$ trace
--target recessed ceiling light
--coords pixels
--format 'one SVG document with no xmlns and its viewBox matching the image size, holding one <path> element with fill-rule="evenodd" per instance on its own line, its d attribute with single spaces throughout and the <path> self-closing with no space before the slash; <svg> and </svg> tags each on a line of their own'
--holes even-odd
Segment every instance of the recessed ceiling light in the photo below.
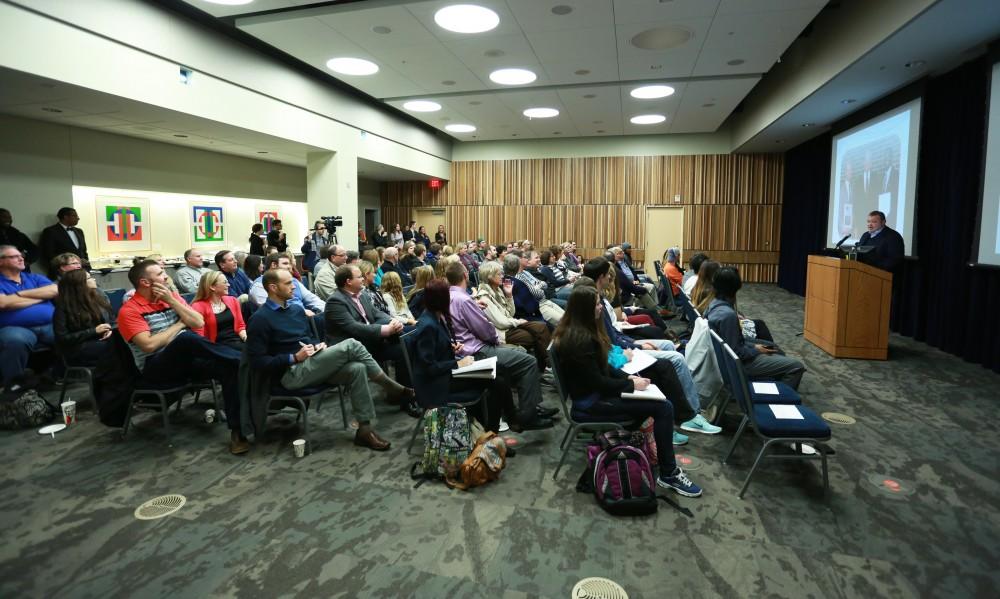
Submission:
<svg viewBox="0 0 1000 599">
<path fill-rule="evenodd" d="M 206 0 L 207 2 L 215 4 L 234 6 L 250 4 L 254 0 Z"/>
<path fill-rule="evenodd" d="M 331 59 L 326 63 L 328 68 L 340 74 L 352 76 L 365 76 L 377 73 L 379 69 L 378 65 L 373 62 L 364 59 L 349 57 L 340 57 Z"/>
<path fill-rule="evenodd" d="M 488 57 L 493 58 L 501 57 L 505 55 L 505 51 L 498 49 L 491 49 L 484 52 L 484 56 Z"/>
<path fill-rule="evenodd" d="M 500 20 L 498 14 L 485 7 L 467 4 L 459 4 L 444 7 L 435 13 L 434 19 L 437 24 L 444 29 L 458 33 L 479 33 L 491 30 L 497 27 Z"/>
<path fill-rule="evenodd" d="M 456 84 L 456 81 L 452 80 L 443 80 L 440 84 L 447 86 L 452 86 Z"/>
<path fill-rule="evenodd" d="M 689 41 L 694 36 L 691 30 L 678 26 L 669 25 L 665 26 L 649 29 L 639 33 L 631 38 L 630 43 L 637 48 L 647 50 L 663 50 L 678 47 Z"/>
<path fill-rule="evenodd" d="M 496 83 L 506 85 L 523 85 L 531 83 L 537 79 L 536 74 L 530 70 L 517 68 L 506 68 L 497 70 L 490 73 L 489 78 Z"/>
<path fill-rule="evenodd" d="M 573 7 L 566 5 L 557 5 L 552 8 L 551 11 L 553 14 L 561 16 L 567 15 L 573 11 Z"/>
<path fill-rule="evenodd" d="M 372 27 L 372 31 L 377 34 L 385 35 L 391 33 L 392 29 L 390 27 L 379 25 Z"/>
<path fill-rule="evenodd" d="M 644 115 L 638 115 L 631 118 L 630 121 L 632 124 L 643 125 L 656 124 L 664 122 L 667 118 L 663 115 L 659 114 L 646 114 Z"/>
<path fill-rule="evenodd" d="M 806 123 L 802 123 L 802 127 L 807 128 L 813 127 L 815 124 L 816 123 L 808 122 Z"/>
<path fill-rule="evenodd" d="M 42 107 L 41 110 L 46 112 L 55 113 L 61 113 L 64 111 L 63 110 L 55 108 L 49 107 Z"/>
<path fill-rule="evenodd" d="M 732 66 L 737 66 L 741 65 L 745 63 L 745 60 L 741 59 L 735 59 L 727 61 L 727 65 Z"/>
<path fill-rule="evenodd" d="M 523 111 L 523 115 L 530 118 L 551 118 L 559 115 L 559 110 L 552 108 L 540 107 L 538 108 L 530 108 Z"/>
<path fill-rule="evenodd" d="M 409 101 L 403 104 L 404 109 L 416 112 L 434 112 L 442 109 L 441 105 L 433 101 L 421 100 L 415 100 L 413 101 Z"/>
<path fill-rule="evenodd" d="M 850 98 L 845 99 L 841 100 L 841 104 L 846 104 L 844 105 L 855 103 L 857 99 Z"/>
<path fill-rule="evenodd" d="M 574 72 L 574 74 L 581 76 L 590 75 L 591 71 L 587 69 L 579 69 Z"/>
<path fill-rule="evenodd" d="M 450 124 L 445 127 L 446 130 L 451 132 L 458 133 L 467 133 L 471 132 L 476 131 L 476 127 L 472 125 L 466 124 Z"/>
<path fill-rule="evenodd" d="M 656 99 L 670 96 L 676 91 L 673 87 L 666 85 L 651 85 L 649 86 L 645 86 L 634 89 L 630 92 L 631 96 L 638 99 Z"/>
</svg>

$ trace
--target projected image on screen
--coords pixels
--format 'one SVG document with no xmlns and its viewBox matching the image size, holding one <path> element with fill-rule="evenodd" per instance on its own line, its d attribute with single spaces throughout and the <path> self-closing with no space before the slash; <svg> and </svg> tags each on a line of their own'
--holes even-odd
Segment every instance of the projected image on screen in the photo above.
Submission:
<svg viewBox="0 0 1000 599">
<path fill-rule="evenodd" d="M 986 157 L 983 188 L 979 218 L 977 263 L 1000 266 L 1000 63 L 993 64 L 987 134 Z"/>
<path fill-rule="evenodd" d="M 866 231 L 867 217 L 873 211 L 880 211 L 886 215 L 886 225 L 900 232 L 904 240 L 907 256 L 912 253 L 912 223 L 920 105 L 918 99 L 836 136 L 833 140 L 832 171 L 828 226 L 828 242 L 831 246 L 847 236 L 845 244 L 854 245 Z"/>
</svg>

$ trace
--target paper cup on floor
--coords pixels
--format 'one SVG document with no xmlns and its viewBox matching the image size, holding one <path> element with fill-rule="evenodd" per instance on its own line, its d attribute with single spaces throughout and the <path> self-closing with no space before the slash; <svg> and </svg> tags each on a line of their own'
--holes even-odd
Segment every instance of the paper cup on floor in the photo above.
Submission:
<svg viewBox="0 0 1000 599">
<path fill-rule="evenodd" d="M 64 423 L 68 426 L 76 423 L 76 402 L 71 400 L 61 403 L 61 405 Z"/>
<path fill-rule="evenodd" d="M 305 453 L 305 447 L 306 441 L 303 439 L 298 439 L 292 442 L 294 453 L 296 458 L 300 458 L 304 457 Z"/>
</svg>

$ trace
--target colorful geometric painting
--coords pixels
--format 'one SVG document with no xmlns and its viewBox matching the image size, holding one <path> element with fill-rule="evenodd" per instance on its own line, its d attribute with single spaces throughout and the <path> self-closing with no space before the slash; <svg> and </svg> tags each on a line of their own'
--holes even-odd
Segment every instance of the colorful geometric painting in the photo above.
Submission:
<svg viewBox="0 0 1000 599">
<path fill-rule="evenodd" d="M 99 252 L 126 252 L 150 250 L 150 231 L 149 204 L 147 198 L 100 196 L 95 198 L 98 221 Z"/>
<path fill-rule="evenodd" d="M 279 219 L 277 210 L 269 210 L 258 211 L 258 215 L 257 222 L 263 225 L 265 233 L 272 230 L 274 221 Z"/>
<path fill-rule="evenodd" d="M 192 215 L 192 240 L 194 244 L 214 244 L 225 243 L 224 208 L 220 206 L 191 205 Z"/>
</svg>

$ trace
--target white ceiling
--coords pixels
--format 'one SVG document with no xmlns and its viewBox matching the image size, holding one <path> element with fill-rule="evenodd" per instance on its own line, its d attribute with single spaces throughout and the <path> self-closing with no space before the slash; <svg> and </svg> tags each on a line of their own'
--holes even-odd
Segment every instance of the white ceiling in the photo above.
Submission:
<svg viewBox="0 0 1000 599">
<path fill-rule="evenodd" d="M 826 4 L 826 0 L 481 0 L 474 3 L 493 9 L 500 17 L 499 27 L 481 34 L 458 34 L 440 28 L 434 21 L 435 11 L 454 2 L 443 0 L 375 0 L 335 4 L 294 0 L 259 0 L 244 6 L 224 6 L 201 0 L 183 0 L 193 6 L 234 23 L 240 29 L 378 99 L 400 108 L 409 99 L 432 99 L 444 106 L 440 112 L 410 114 L 440 130 L 451 123 L 468 123 L 478 127 L 472 134 L 448 134 L 462 140 L 482 140 L 707 132 L 715 131 Z M 629 42 L 637 33 L 660 27 L 679 27 L 691 34 L 689 41 L 668 50 L 642 50 Z M 325 66 L 328 59 L 339 56 L 364 58 L 379 64 L 379 73 L 366 77 L 337 76 Z M 534 70 L 539 78 L 530 85 L 513 87 L 494 84 L 489 78 L 490 71 L 508 66 Z M 675 95 L 659 100 L 635 100 L 628 93 L 639 85 L 663 82 L 676 87 Z M 560 109 L 558 118 L 531 120 L 521 114 L 524 109 L 541 106 Z M 668 119 L 659 125 L 637 126 L 628 121 L 633 115 L 663 113 Z"/>
</svg>

